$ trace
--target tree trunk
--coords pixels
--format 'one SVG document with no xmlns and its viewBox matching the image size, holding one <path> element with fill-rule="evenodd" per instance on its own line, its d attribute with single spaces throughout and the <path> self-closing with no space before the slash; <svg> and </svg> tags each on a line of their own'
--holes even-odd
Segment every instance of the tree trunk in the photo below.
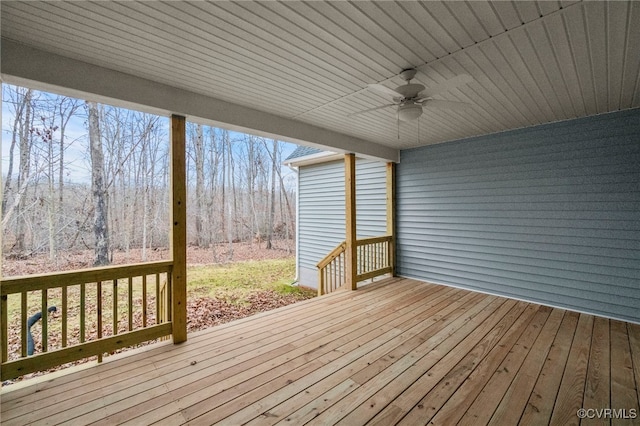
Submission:
<svg viewBox="0 0 640 426">
<path fill-rule="evenodd" d="M 26 193 L 27 183 L 30 177 L 31 147 L 31 132 L 32 94 L 32 90 L 28 89 L 25 95 L 25 117 L 20 130 L 20 144 L 19 146 L 20 156 L 18 182 L 18 187 L 23 188 Z M 14 249 L 16 252 L 22 254 L 25 250 L 25 228 L 22 214 L 25 208 L 26 198 L 23 193 L 16 207 L 16 215 L 17 219 L 16 228 L 16 239 Z"/>
<path fill-rule="evenodd" d="M 149 136 L 145 133 L 141 148 L 140 161 L 141 165 L 140 170 L 143 202 L 142 209 L 142 220 L 141 261 L 146 262 L 147 260 L 147 249 L 148 207 L 148 203 L 150 187 L 147 174 L 149 173 L 148 166 L 147 152 Z"/>
<path fill-rule="evenodd" d="M 48 171 L 47 175 L 48 189 L 47 215 L 48 223 L 49 249 L 49 258 L 52 262 L 56 257 L 56 222 L 55 217 L 57 209 L 56 206 L 55 181 L 54 150 L 53 137 L 54 125 L 49 129 L 46 128 L 46 124 L 44 123 L 42 138 L 44 143 L 46 144 L 48 157 Z M 55 120 L 55 116 L 52 121 L 53 123 Z"/>
<path fill-rule="evenodd" d="M 196 210 L 195 219 L 196 241 L 196 245 L 201 248 L 204 244 L 204 231 L 203 227 L 204 207 L 203 205 L 204 201 L 204 152 L 203 129 L 202 125 L 198 124 L 196 128 L 196 135 L 194 143 L 194 159 L 196 171 Z"/>
<path fill-rule="evenodd" d="M 288 193 L 286 189 L 280 168 L 277 169 L 279 180 L 281 193 L 283 194 L 286 206 L 287 219 L 287 223 L 285 227 L 286 231 L 286 239 L 289 240 L 291 234 L 295 232 L 295 218 L 291 204 L 289 198 Z M 284 213 L 282 213 L 282 206 L 281 208 L 281 214 L 284 222 Z M 288 244 L 287 247 L 291 247 Z"/>
<path fill-rule="evenodd" d="M 227 177 L 227 184 L 222 186 L 229 188 L 231 187 L 232 172 L 231 163 L 231 159 L 232 155 L 231 144 L 229 137 L 228 131 L 225 130 L 223 133 L 223 142 L 225 143 L 228 157 L 225 161 L 229 161 L 226 165 Z M 226 224 L 228 244 L 229 246 L 228 257 L 228 261 L 232 261 L 233 257 L 233 228 L 230 223 L 227 222 Z M 227 217 L 229 220 L 233 220 L 232 211 L 232 204 L 230 200 L 227 202 L 228 206 L 228 213 Z"/>
<path fill-rule="evenodd" d="M 107 222 L 107 212 L 108 206 L 105 188 L 104 175 L 104 159 L 100 132 L 98 107 L 95 102 L 87 102 L 88 108 L 88 121 L 91 164 L 92 188 L 92 192 L 94 204 L 94 220 L 95 254 L 94 266 L 109 265 L 109 236 Z"/>
<path fill-rule="evenodd" d="M 271 181 L 270 202 L 270 206 L 268 222 L 267 231 L 267 240 L 266 249 L 273 249 L 272 243 L 274 223 L 275 209 L 275 185 L 277 170 L 277 157 L 278 143 L 274 138 L 273 142 L 273 151 L 271 155 L 272 160 Z"/>
<path fill-rule="evenodd" d="M 223 241 L 226 236 L 226 187 L 225 189 L 226 181 L 226 148 L 227 150 L 225 134 L 224 130 L 223 132 L 221 143 L 221 188 L 220 229 L 220 241 L 224 242 Z"/>
<path fill-rule="evenodd" d="M 57 248 L 63 247 L 66 240 L 62 231 L 65 225 L 64 204 L 64 170 L 65 172 L 64 161 L 66 128 L 71 118 L 82 105 L 77 99 L 63 97 L 61 100 L 59 106 L 60 129 L 59 152 L 58 189 L 57 221 L 58 225 Z"/>
<path fill-rule="evenodd" d="M 255 139 L 250 136 L 248 140 L 247 149 L 248 153 L 247 172 L 249 207 L 250 209 L 249 215 L 250 227 L 250 235 L 251 243 L 256 234 L 255 205 L 255 194 L 254 190 L 255 182 L 254 174 L 255 160 Z"/>
<path fill-rule="evenodd" d="M 11 187 L 13 172 L 13 162 L 15 147 L 18 141 L 18 137 L 21 133 L 23 128 L 22 123 L 27 98 L 21 94 L 17 89 L 15 92 L 16 99 L 13 101 L 17 104 L 15 114 L 13 125 L 12 138 L 9 151 L 8 166 L 4 187 L 2 203 L 2 212 L 4 218 L 6 212 L 8 196 Z"/>
<path fill-rule="evenodd" d="M 214 207 L 216 200 L 218 185 L 218 173 L 220 161 L 220 152 L 219 145 L 216 140 L 215 130 L 211 128 L 209 136 L 210 137 L 209 148 L 209 166 L 211 169 L 209 174 L 210 178 L 209 195 L 207 202 L 209 235 L 209 242 L 211 243 L 213 259 L 214 263 L 218 263 L 218 259 L 216 251 L 216 243 L 218 242 L 217 225 L 218 225 Z"/>
</svg>

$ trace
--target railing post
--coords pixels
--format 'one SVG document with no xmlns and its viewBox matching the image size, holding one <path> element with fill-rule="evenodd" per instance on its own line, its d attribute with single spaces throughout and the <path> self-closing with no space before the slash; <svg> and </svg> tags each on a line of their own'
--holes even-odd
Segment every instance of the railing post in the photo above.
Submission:
<svg viewBox="0 0 640 426">
<path fill-rule="evenodd" d="M 324 285 L 325 287 L 324 278 L 324 268 L 320 268 L 319 270 L 318 283 L 318 296 L 322 296 L 324 293 Z"/>
<path fill-rule="evenodd" d="M 186 259 L 186 164 L 185 160 L 186 148 L 186 121 L 184 116 L 171 115 L 171 175 L 172 209 L 171 246 L 173 258 L 173 265 L 170 291 L 172 292 L 171 302 L 172 333 L 174 343 L 180 343 L 187 340 Z"/>
<path fill-rule="evenodd" d="M 357 258 L 356 235 L 356 163 L 354 154 L 345 154 L 345 199 L 346 231 L 346 278 L 346 289 L 357 290 Z"/>
<path fill-rule="evenodd" d="M 389 161 L 386 168 L 386 217 L 387 221 L 386 232 L 391 238 L 388 248 L 388 261 L 391 268 L 391 275 L 395 277 L 395 268 L 396 264 L 395 257 L 396 240 L 395 233 L 395 163 Z"/>
</svg>

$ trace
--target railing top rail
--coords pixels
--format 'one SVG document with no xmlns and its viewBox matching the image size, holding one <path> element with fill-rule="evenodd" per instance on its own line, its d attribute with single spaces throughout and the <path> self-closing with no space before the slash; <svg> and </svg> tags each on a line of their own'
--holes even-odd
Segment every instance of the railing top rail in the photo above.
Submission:
<svg viewBox="0 0 640 426">
<path fill-rule="evenodd" d="M 174 261 L 168 260 L 124 265 L 98 267 L 80 270 L 66 271 L 42 274 L 38 274 L 6 278 L 0 279 L 0 295 L 5 295 L 43 289 L 54 288 L 101 281 L 166 272 L 170 272 Z"/>
<path fill-rule="evenodd" d="M 321 268 L 323 268 L 327 265 L 343 252 L 345 251 L 346 247 L 346 241 L 343 241 L 336 247 L 324 258 L 317 264 L 317 268 L 323 269 Z"/>
<path fill-rule="evenodd" d="M 369 244 L 373 244 L 378 243 L 391 241 L 393 236 L 389 235 L 384 236 L 370 237 L 355 240 L 356 241 L 356 246 L 361 246 Z"/>
</svg>

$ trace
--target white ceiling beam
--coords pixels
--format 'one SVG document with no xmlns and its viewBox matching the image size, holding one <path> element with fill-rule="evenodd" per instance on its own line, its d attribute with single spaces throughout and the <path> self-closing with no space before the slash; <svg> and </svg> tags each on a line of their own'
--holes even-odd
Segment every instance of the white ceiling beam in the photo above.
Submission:
<svg viewBox="0 0 640 426">
<path fill-rule="evenodd" d="M 399 162 L 399 150 L 295 120 L 279 116 L 171 86 L 34 48 L 3 38 L 1 42 L 1 52 L 0 73 L 4 82 L 57 92 L 62 94 L 145 111 L 167 116 L 171 114 L 184 115 L 190 120 L 231 130 L 344 153 L 355 153 L 367 158 Z"/>
</svg>

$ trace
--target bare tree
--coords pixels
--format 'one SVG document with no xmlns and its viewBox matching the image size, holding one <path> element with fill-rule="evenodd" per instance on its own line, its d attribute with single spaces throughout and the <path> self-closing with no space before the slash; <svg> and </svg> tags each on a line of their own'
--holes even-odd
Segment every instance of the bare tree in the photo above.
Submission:
<svg viewBox="0 0 640 426">
<path fill-rule="evenodd" d="M 204 164 L 205 160 L 204 151 L 203 127 L 200 123 L 196 127 L 196 133 L 194 143 L 194 159 L 196 171 L 196 204 L 195 221 L 196 241 L 197 247 L 202 247 L 204 244 L 204 231 L 203 227 L 204 205 Z"/>
<path fill-rule="evenodd" d="M 226 184 L 223 179 L 223 210 L 225 205 L 224 201 L 225 187 L 228 189 L 231 187 L 232 175 L 231 159 L 232 155 L 231 143 L 228 131 L 224 130 L 222 133 L 222 141 L 225 147 L 227 158 L 225 159 L 226 165 L 223 162 L 223 170 L 226 170 Z M 228 214 L 225 216 L 223 212 L 223 217 L 225 218 L 225 222 L 223 226 L 226 225 L 227 237 L 229 247 L 228 256 L 229 261 L 233 260 L 233 228 L 230 223 L 228 223 L 226 219 L 232 220 L 232 204 L 230 200 L 227 200 Z"/>
<path fill-rule="evenodd" d="M 64 180 L 66 140 L 66 130 L 70 120 L 74 116 L 81 106 L 81 102 L 76 99 L 65 97 L 59 97 L 58 110 L 58 114 L 59 122 L 58 127 L 60 132 L 59 139 L 59 147 L 58 154 L 59 158 L 58 181 L 58 198 L 57 213 L 58 221 L 57 225 L 58 233 L 58 238 L 56 243 L 58 247 L 62 246 L 64 239 L 61 230 L 65 227 L 64 218 Z"/>
<path fill-rule="evenodd" d="M 219 223 L 217 214 L 213 206 L 220 204 L 215 202 L 218 195 L 219 189 L 218 176 L 222 154 L 216 137 L 215 129 L 211 128 L 209 130 L 208 156 L 209 160 L 208 167 L 208 174 L 210 178 L 208 189 L 207 209 L 208 215 L 209 239 L 211 243 L 214 262 L 218 262 L 218 260 L 215 248 L 217 240 L 217 234 Z"/>
<path fill-rule="evenodd" d="M 270 153 L 272 162 L 271 177 L 271 183 L 270 202 L 267 231 L 267 236 L 266 249 L 273 249 L 272 243 L 274 223 L 275 209 L 275 184 L 278 164 L 277 163 L 278 142 L 274 139 L 272 142 L 272 146 L 273 150 Z"/>
<path fill-rule="evenodd" d="M 107 198 L 104 175 L 104 160 L 100 130 L 99 123 L 99 113 L 97 104 L 94 102 L 87 102 L 90 151 L 91 163 L 92 191 L 94 203 L 94 226 L 93 226 L 95 241 L 95 257 L 94 264 L 96 266 L 109 264 L 109 236 L 107 222 Z"/>
<path fill-rule="evenodd" d="M 147 260 L 148 249 L 168 244 L 168 161 L 167 126 L 160 117 L 17 87 L 6 85 L 4 100 L 11 114 L 8 128 L 4 129 L 12 137 L 4 185 L 2 225 L 9 245 L 13 244 L 12 255 L 28 256 L 47 252 L 56 262 L 63 249 L 84 247 L 93 251 L 92 260 L 97 265 L 111 262 L 116 251 L 126 251 L 128 261 L 134 261 L 139 248 L 142 261 Z M 273 249 L 276 238 L 289 237 L 294 215 L 280 164 L 283 144 L 254 136 L 240 136 L 225 130 L 194 124 L 189 127 L 188 170 L 191 175 L 189 194 L 196 195 L 189 200 L 191 241 L 202 247 L 212 246 L 214 262 L 221 256 L 215 250 L 224 245 L 225 261 L 233 259 L 234 243 L 239 241 L 264 242 Z M 85 133 L 75 134 L 81 118 L 85 119 Z M 82 104 L 86 109 L 86 115 L 77 113 Z"/>
<path fill-rule="evenodd" d="M 13 174 L 14 154 L 15 149 L 18 139 L 21 135 L 23 127 L 24 113 L 28 99 L 23 92 L 21 94 L 21 88 L 16 87 L 15 90 L 10 90 L 10 86 L 4 85 L 3 90 L 7 88 L 7 95 L 3 95 L 3 97 L 9 96 L 11 98 L 10 102 L 13 106 L 13 113 L 14 115 L 11 142 L 9 150 L 8 166 L 6 174 L 2 203 L 2 213 L 5 217 L 7 210 L 7 202 L 11 187 Z"/>
<path fill-rule="evenodd" d="M 33 91 L 29 88 L 25 94 L 24 98 L 25 108 L 25 115 L 19 130 L 19 172 L 17 182 L 20 189 L 18 202 L 15 207 L 18 218 L 16 225 L 15 242 L 13 249 L 16 252 L 22 254 L 25 250 L 25 226 L 24 221 L 19 217 L 24 213 L 26 200 L 25 193 L 27 189 L 27 184 L 30 178 L 31 152 L 32 140 L 31 136 L 32 118 L 32 112 L 33 108 L 32 101 Z"/>
</svg>

